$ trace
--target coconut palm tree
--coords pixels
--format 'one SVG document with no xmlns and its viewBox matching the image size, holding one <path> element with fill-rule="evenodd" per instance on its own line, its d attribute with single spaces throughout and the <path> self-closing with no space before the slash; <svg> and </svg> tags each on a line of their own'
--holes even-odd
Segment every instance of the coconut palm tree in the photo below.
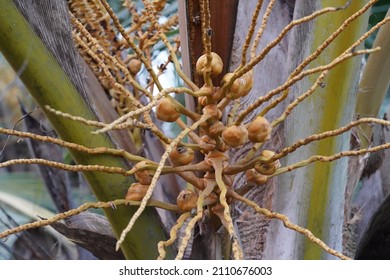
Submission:
<svg viewBox="0 0 390 280">
<path fill-rule="evenodd" d="M 360 209 L 355 210 L 354 193 L 363 170 L 365 154 L 389 148 L 387 143 L 371 141 L 372 129 L 367 124 L 389 126 L 388 121 L 376 118 L 389 85 L 388 68 L 388 16 L 366 32 L 370 9 L 377 1 L 349 1 L 345 3 L 294 1 L 178 1 L 178 15 L 163 16 L 176 3 L 167 1 L 142 1 L 143 5 L 124 0 L 124 9 L 114 12 L 106 0 L 96 1 L 68 1 L 68 5 L 46 1 L 27 7 L 25 1 L 3 1 L 1 5 L 1 51 L 15 69 L 26 66 L 20 77 L 63 141 L 4 129 L 2 133 L 35 139 L 69 148 L 76 164 L 72 166 L 48 160 L 36 159 L 3 162 L 2 166 L 23 163 L 44 165 L 83 173 L 100 203 L 85 204 L 65 214 L 70 217 L 91 208 L 102 208 L 118 240 L 117 245 L 128 259 L 179 258 L 313 259 L 354 257 L 354 228 Z M 172 64 L 180 84 L 165 88 L 160 78 Z M 163 44 L 170 56 L 154 70 L 152 62 L 154 52 Z M 2 236 L 28 228 L 46 225 L 65 217 L 61 215 L 5 232 Z M 381 29 L 371 50 L 362 48 L 362 44 L 377 29 Z M 165 136 L 162 124 L 174 122 L 178 131 L 175 136 Z M 375 84 L 375 90 L 370 95 L 370 104 L 366 95 Z M 179 23 L 180 41 L 174 37 Z M 369 55 L 366 63 L 362 64 L 362 55 Z M 177 100 L 184 95 L 184 105 Z M 372 77 L 381 77 L 379 83 Z"/>
</svg>

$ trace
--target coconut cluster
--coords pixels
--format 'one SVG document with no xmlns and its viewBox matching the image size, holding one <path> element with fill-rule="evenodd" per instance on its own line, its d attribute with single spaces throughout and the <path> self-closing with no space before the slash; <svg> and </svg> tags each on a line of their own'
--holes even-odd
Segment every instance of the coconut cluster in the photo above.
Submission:
<svg viewBox="0 0 390 280">
<path fill-rule="evenodd" d="M 231 148 L 238 148 L 249 142 L 262 144 L 270 139 L 273 128 L 264 116 L 257 116 L 249 124 L 238 123 L 224 124 L 222 120 L 222 112 L 218 105 L 222 99 L 236 99 L 247 95 L 253 87 L 253 72 L 249 71 L 238 78 L 235 73 L 226 73 L 222 79 L 220 88 L 206 84 L 196 92 L 203 114 L 208 116 L 208 120 L 199 127 L 197 132 L 198 138 L 193 145 L 179 144 L 169 153 L 169 159 L 173 167 L 185 166 L 194 163 L 196 151 L 203 155 L 205 164 L 210 166 L 210 171 L 206 172 L 201 179 L 202 185 L 181 191 L 178 196 L 176 202 L 179 209 L 184 212 L 196 209 L 199 196 L 198 189 L 214 188 L 212 195 L 213 207 L 218 206 L 218 194 L 219 190 L 215 174 L 216 169 L 219 168 L 223 182 L 229 189 L 233 183 L 235 176 L 223 174 L 223 170 L 229 165 L 229 159 L 226 152 Z M 268 150 L 263 150 L 257 160 L 245 173 L 247 181 L 250 185 L 262 185 L 266 183 L 270 175 L 274 174 L 280 166 L 279 160 L 273 160 L 275 152 Z M 203 55 L 199 58 L 196 64 L 196 73 L 204 78 L 208 76 L 212 78 L 216 77 L 222 73 L 223 67 L 222 59 L 217 54 L 212 52 L 211 56 Z M 131 185 L 126 195 L 126 199 L 141 201 L 151 183 L 151 171 L 141 169 L 134 174 L 137 181 Z M 160 99 L 156 106 L 156 115 L 159 120 L 166 122 L 175 122 L 181 117 L 180 109 L 173 98 L 167 96 Z M 138 65 L 134 61 L 134 67 Z"/>
</svg>

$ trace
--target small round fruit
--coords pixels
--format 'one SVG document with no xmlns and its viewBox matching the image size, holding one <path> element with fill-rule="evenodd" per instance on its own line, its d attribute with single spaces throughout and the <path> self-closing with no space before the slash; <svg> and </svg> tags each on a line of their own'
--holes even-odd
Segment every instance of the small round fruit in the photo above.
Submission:
<svg viewBox="0 0 390 280">
<path fill-rule="evenodd" d="M 222 112 L 218 107 L 216 104 L 207 104 L 202 110 L 203 114 L 205 114 L 209 115 L 213 118 L 217 120 L 221 118 L 222 116 Z"/>
<path fill-rule="evenodd" d="M 211 66 L 211 70 L 210 75 L 211 77 L 215 77 L 219 75 L 222 72 L 223 68 L 223 63 L 221 57 L 217 54 L 213 52 L 211 52 L 212 57 Z M 196 71 L 198 75 L 203 76 L 204 71 L 206 70 L 205 67 L 207 63 L 207 58 L 206 54 L 204 54 L 198 58 L 196 65 Z"/>
<path fill-rule="evenodd" d="M 274 174 L 276 170 L 280 167 L 280 163 L 279 160 L 278 160 L 271 162 L 267 163 L 261 162 L 256 164 L 255 167 L 254 167 L 257 172 L 264 175 L 270 175 Z M 263 150 L 261 154 L 262 157 L 266 160 L 272 158 L 275 154 L 275 152 L 268 150 Z"/>
<path fill-rule="evenodd" d="M 245 80 L 244 80 L 241 78 L 238 79 L 234 81 L 232 86 L 229 92 L 228 91 L 227 97 L 231 99 L 237 99 L 243 96 L 244 96 L 244 92 L 242 88 L 245 86 Z"/>
<path fill-rule="evenodd" d="M 251 90 L 253 86 L 253 71 L 248 71 L 250 72 L 245 73 L 242 78 L 245 80 L 243 81 L 242 82 L 242 96 L 244 96 L 248 94 Z"/>
<path fill-rule="evenodd" d="M 187 212 L 197 207 L 197 204 L 198 196 L 195 192 L 185 189 L 187 190 L 182 190 L 179 194 L 177 198 L 177 204 L 180 210 L 184 211 L 182 212 Z"/>
<path fill-rule="evenodd" d="M 262 150 L 260 156 L 267 160 L 271 158 L 275 155 L 275 152 L 270 150 Z"/>
<path fill-rule="evenodd" d="M 213 137 L 216 136 L 221 136 L 222 133 L 225 128 L 224 124 L 220 121 L 215 121 L 209 128 L 209 135 Z"/>
<path fill-rule="evenodd" d="M 235 79 L 229 90 L 228 94 L 227 92 L 227 97 L 231 99 L 235 99 L 239 98 L 248 94 L 252 88 L 253 84 L 253 75 L 252 71 L 248 71 L 250 72 L 245 73 L 242 77 Z M 232 73 L 227 73 L 223 78 L 221 84 L 223 85 L 229 83 L 232 78 L 234 74 Z"/>
<path fill-rule="evenodd" d="M 245 125 L 242 124 L 238 126 L 237 125 L 233 125 L 226 128 L 224 130 L 222 133 L 222 138 L 225 144 L 232 147 L 237 147 L 241 146 L 247 141 L 248 137 L 248 132 L 245 126 Z"/>
<path fill-rule="evenodd" d="M 259 173 L 254 169 L 250 169 L 245 172 L 246 178 L 248 183 L 252 183 L 256 185 L 262 185 L 266 183 L 268 179 L 269 178 L 265 175 Z"/>
<path fill-rule="evenodd" d="M 131 184 L 125 196 L 125 199 L 128 200 L 137 201 L 141 201 L 144 197 L 149 187 L 149 185 L 144 185 L 140 183 L 136 182 L 136 183 Z"/>
<path fill-rule="evenodd" d="M 134 58 L 130 60 L 128 67 L 130 72 L 133 76 L 137 74 L 141 69 L 142 65 L 142 63 L 138 58 Z"/>
<path fill-rule="evenodd" d="M 148 170 L 140 170 L 135 172 L 135 177 L 138 182 L 144 185 L 149 185 L 151 183 L 152 177 Z"/>
<path fill-rule="evenodd" d="M 177 146 L 177 147 L 173 149 L 173 150 L 169 155 L 169 157 L 174 166 L 181 166 L 190 164 L 194 159 L 194 151 L 190 148 L 189 148 L 182 146 Z"/>
<path fill-rule="evenodd" d="M 239 88 L 240 90 L 239 81 L 237 80 L 235 80 L 231 86 L 227 95 L 230 99 L 233 96 L 239 96 Z M 229 83 L 232 78 L 232 76 L 235 74 L 231 73 L 227 73 L 227 75 L 226 73 L 222 79 L 221 84 L 223 87 L 224 85 Z"/>
<path fill-rule="evenodd" d="M 258 143 L 263 142 L 269 140 L 272 128 L 267 119 L 261 116 L 257 117 L 256 117 L 248 127 L 248 139 L 252 142 Z"/>
<path fill-rule="evenodd" d="M 158 119 L 164 121 L 169 122 L 173 122 L 177 120 L 180 116 L 180 113 L 177 108 L 173 103 L 172 101 L 165 97 L 161 99 L 160 99 L 156 107 L 156 114 Z"/>
<path fill-rule="evenodd" d="M 166 0 L 155 0 L 153 3 L 154 6 L 157 11 L 159 11 L 163 10 L 167 2 Z"/>
</svg>

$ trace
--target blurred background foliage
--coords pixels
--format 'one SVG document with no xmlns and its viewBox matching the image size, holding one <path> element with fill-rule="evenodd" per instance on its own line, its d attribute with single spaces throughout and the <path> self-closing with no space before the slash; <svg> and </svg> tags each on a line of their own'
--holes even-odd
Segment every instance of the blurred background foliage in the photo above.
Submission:
<svg viewBox="0 0 390 280">
<path fill-rule="evenodd" d="M 368 26 L 369 30 L 371 28 L 384 18 L 390 6 L 390 0 L 379 0 L 372 8 Z M 381 108 L 379 117 L 383 117 L 383 116 L 387 111 L 387 110 L 390 105 L 390 88 L 388 89 L 387 95 Z M 365 47 L 367 48 L 371 48 L 378 32 L 374 32 L 374 34 L 367 39 L 365 43 Z"/>
<path fill-rule="evenodd" d="M 0 170 L 0 231 L 34 220 L 50 216 L 57 211 L 46 189 L 37 167 L 30 165 L 16 165 L 5 169 Z M 55 231 L 46 227 L 13 236 L 0 242 L 0 259 L 71 259 L 80 258 L 81 254 L 85 258 L 95 258 L 87 252 L 80 254 L 74 244 Z M 21 111 L 21 103 L 36 120 L 46 125 L 43 114 L 36 107 L 33 100 L 18 78 L 18 73 L 14 72 L 5 59 L 0 55 L 0 127 L 13 128 L 20 130 L 25 130 L 23 123 L 23 115 Z M 0 160 L 4 161 L 15 158 L 31 158 L 26 140 L 0 135 Z M 81 175 L 69 173 L 72 191 L 72 199 L 75 205 L 79 205 L 87 201 L 95 200 L 85 183 Z M 370 28 L 383 18 L 390 6 L 390 0 L 380 0 L 372 9 L 369 21 Z M 128 27 L 131 19 L 121 0 L 110 0 L 109 2 L 124 26 Z M 153 48 L 152 56 L 153 64 L 155 68 L 166 61 L 168 54 L 163 43 L 159 42 Z M 177 86 L 182 82 L 174 71 L 173 65 L 169 65 L 161 79 L 164 87 Z M 168 0 L 165 8 L 162 12 L 162 21 L 177 12 L 177 0 Z M 172 136 L 178 133 L 179 129 L 173 124 L 164 128 L 168 135 Z M 381 110 L 381 116 L 387 111 L 390 104 L 390 89 Z M 63 162 L 72 163 L 72 159 L 67 151 L 63 150 Z M 375 34 L 365 42 L 365 48 L 371 48 L 375 38 Z M 179 35 L 178 28 L 167 34 L 170 39 Z M 141 70 L 138 79 L 142 82 L 146 77 Z M 138 0 L 137 5 L 141 10 L 142 2 Z"/>
</svg>

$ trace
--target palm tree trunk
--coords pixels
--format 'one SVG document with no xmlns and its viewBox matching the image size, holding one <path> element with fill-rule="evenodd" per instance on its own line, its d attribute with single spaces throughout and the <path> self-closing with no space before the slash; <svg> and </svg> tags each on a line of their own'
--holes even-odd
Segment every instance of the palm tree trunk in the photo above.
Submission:
<svg viewBox="0 0 390 280">
<path fill-rule="evenodd" d="M 12 0 L 5 0 L 0 3 L 0 23 L 2 27 L 0 31 L 1 40 L 0 45 L 0 50 L 15 70 L 26 67 L 20 77 L 61 138 L 67 141 L 91 147 L 115 147 L 110 137 L 105 134 L 92 135 L 92 128 L 73 121 L 67 120 L 47 112 L 45 106 L 47 105 L 63 112 L 68 112 L 89 119 L 97 119 L 91 105 L 76 86 L 84 83 L 81 67 L 71 40 L 66 2 L 60 1 L 40 1 L 36 5 L 23 1 L 18 2 L 20 7 L 29 3 L 26 11 L 43 22 L 49 22 L 52 27 L 49 32 L 42 24 L 34 27 L 40 31 L 37 36 L 30 25 Z M 132 231 L 127 237 L 121 248 L 127 259 L 155 259 L 157 255 L 157 248 L 144 244 L 157 244 L 158 241 L 166 239 L 166 235 L 155 209 L 148 208 L 141 217 Z M 109 201 L 123 197 L 133 179 L 120 175 L 95 172 L 85 172 L 84 175 L 99 201 Z M 121 158 L 108 155 L 91 155 L 74 151 L 70 151 L 77 164 L 92 165 L 101 165 L 128 168 L 128 164 Z M 105 213 L 116 235 L 119 236 L 136 209 L 123 206 L 115 210 L 109 209 Z M 61 52 L 54 54 L 52 49 L 57 47 L 68 52 Z M 71 60 L 73 62 L 66 67 L 61 64 Z M 72 78 L 66 71 L 75 73 Z M 78 84 L 75 80 L 82 81 Z M 167 252 L 170 257 L 171 252 Z"/>
</svg>

